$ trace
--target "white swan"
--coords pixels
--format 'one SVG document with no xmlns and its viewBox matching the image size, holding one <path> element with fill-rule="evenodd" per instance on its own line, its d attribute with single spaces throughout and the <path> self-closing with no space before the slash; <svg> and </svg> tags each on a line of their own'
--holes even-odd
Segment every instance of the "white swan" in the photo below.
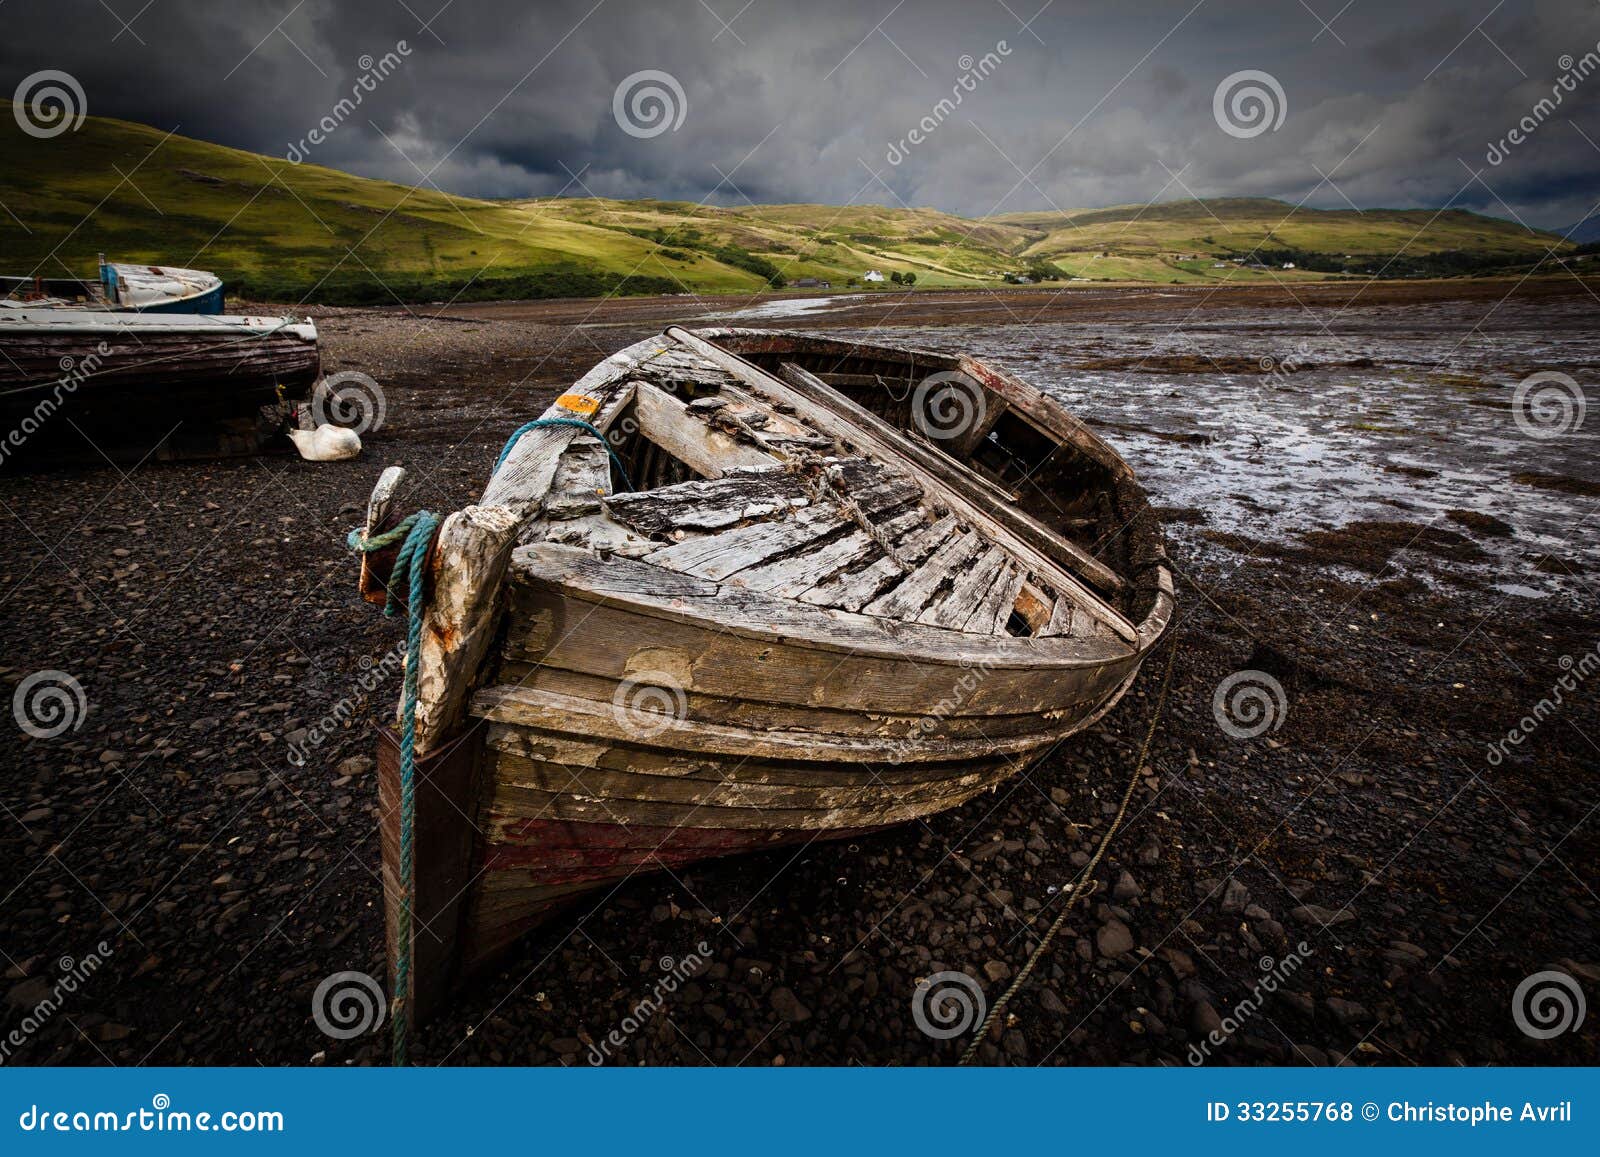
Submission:
<svg viewBox="0 0 1600 1157">
<path fill-rule="evenodd" d="M 360 455 L 362 447 L 360 438 L 354 430 L 329 424 L 323 424 L 311 429 L 293 429 L 287 432 L 303 459 L 311 461 L 326 462 L 353 459 Z"/>
</svg>

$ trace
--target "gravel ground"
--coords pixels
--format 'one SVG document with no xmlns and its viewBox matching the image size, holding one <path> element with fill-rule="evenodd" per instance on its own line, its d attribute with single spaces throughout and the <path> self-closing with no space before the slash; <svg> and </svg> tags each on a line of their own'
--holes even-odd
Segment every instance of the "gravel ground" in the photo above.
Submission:
<svg viewBox="0 0 1600 1157">
<path fill-rule="evenodd" d="M 288 457 L 0 477 L 0 516 L 11 522 L 0 588 L 4 675 L 14 685 L 43 670 L 70 673 L 88 705 L 76 730 L 40 739 L 8 725 L 0 737 L 0 934 L 4 1063 L 384 1063 L 386 1031 L 335 1041 L 312 1021 L 313 990 L 336 971 L 384 972 L 371 727 L 391 709 L 397 687 L 367 678 L 401 630 L 354 597 L 355 568 L 340 542 L 384 465 L 405 463 L 430 509 L 455 509 L 475 497 L 505 434 L 586 367 L 690 304 L 670 299 L 609 305 L 551 303 L 428 320 L 386 311 L 321 311 L 328 369 L 359 368 L 384 384 L 389 419 L 356 462 L 314 465 Z M 1495 765 L 1485 753 L 1600 642 L 1589 577 L 1574 595 L 1534 601 L 1499 596 L 1464 546 L 1493 526 L 1420 536 L 1402 523 L 1353 523 L 1334 537 L 1273 543 L 1192 539 L 1175 554 L 1182 619 L 1166 712 L 1099 883 L 978 1055 L 993 1064 L 1595 1064 L 1600 1018 L 1544 1041 L 1518 1030 L 1512 993 L 1532 973 L 1562 968 L 1591 999 L 1599 997 L 1596 696 L 1583 685 Z M 1118 710 L 1013 783 L 954 812 L 853 843 L 823 843 L 639 878 L 528 939 L 500 975 L 483 980 L 417 1038 L 416 1064 L 587 1064 L 615 1030 L 609 1064 L 951 1064 L 971 1037 L 932 1039 L 913 1015 L 919 979 L 960 970 L 991 1005 L 1023 963 L 1112 814 L 1160 690 L 1159 656 Z M 1240 740 L 1219 727 L 1212 699 L 1225 677 L 1246 670 L 1269 674 L 1285 691 L 1276 730 Z M 917 295 L 916 325 L 984 315 L 979 295 Z M 1132 320 L 1161 315 L 1130 294 Z M 75 989 L 40 1012 L 68 974 Z"/>
</svg>

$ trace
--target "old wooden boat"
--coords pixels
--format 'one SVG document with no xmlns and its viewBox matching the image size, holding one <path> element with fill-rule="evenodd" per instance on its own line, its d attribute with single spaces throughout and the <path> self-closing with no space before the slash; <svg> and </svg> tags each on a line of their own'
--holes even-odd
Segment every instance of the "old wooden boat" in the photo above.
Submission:
<svg viewBox="0 0 1600 1157">
<path fill-rule="evenodd" d="M 175 267 L 108 262 L 100 256 L 97 279 L 53 278 L 30 276 L 0 278 L 0 287 L 6 292 L 0 303 L 9 308 L 113 309 L 160 313 L 221 314 L 224 306 L 223 283 L 213 272 Z"/>
<path fill-rule="evenodd" d="M 107 300 L 119 308 L 157 313 L 222 314 L 224 301 L 223 282 L 212 272 L 165 266 L 145 266 L 126 263 L 107 263 L 102 259 L 100 265 L 101 278 Z"/>
<path fill-rule="evenodd" d="M 290 318 L 46 309 L 0 309 L 0 447 L 0 458 L 129 460 L 252 453 L 283 428 L 289 406 L 309 398 L 320 368 L 317 333 L 312 322 Z"/>
<path fill-rule="evenodd" d="M 761 330 L 670 328 L 601 362 L 506 448 L 478 503 L 445 517 L 428 554 L 418 669 L 412 938 L 398 940 L 401 821 L 396 740 L 380 743 L 380 798 L 391 959 L 408 954 L 406 997 L 414 1019 L 549 915 L 640 873 L 758 849 L 865 833 L 953 807 L 1000 784 L 1114 706 L 1166 629 L 1175 605 L 1158 526 L 1126 463 L 1058 403 L 1002 369 L 973 358 Z M 363 531 L 369 539 L 395 526 L 404 512 L 404 471 L 391 466 L 378 481 Z M 362 591 L 371 602 L 406 594 L 389 549 L 363 556 Z"/>
</svg>

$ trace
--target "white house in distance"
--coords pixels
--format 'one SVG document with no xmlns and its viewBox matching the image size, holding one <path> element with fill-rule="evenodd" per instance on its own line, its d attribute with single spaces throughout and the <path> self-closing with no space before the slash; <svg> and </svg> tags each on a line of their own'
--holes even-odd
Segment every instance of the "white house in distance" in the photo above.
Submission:
<svg viewBox="0 0 1600 1157">
<path fill-rule="evenodd" d="M 883 282 L 885 278 L 884 274 L 880 271 L 876 270 L 868 270 L 863 275 L 863 281 L 870 282 Z"/>
</svg>

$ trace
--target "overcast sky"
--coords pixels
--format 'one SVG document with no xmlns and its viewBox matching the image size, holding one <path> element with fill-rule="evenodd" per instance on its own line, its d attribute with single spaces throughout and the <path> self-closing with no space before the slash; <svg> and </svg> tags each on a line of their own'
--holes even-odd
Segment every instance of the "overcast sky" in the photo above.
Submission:
<svg viewBox="0 0 1600 1157">
<path fill-rule="evenodd" d="M 738 202 L 792 201 L 932 206 L 968 215 L 1224 195 L 1270 195 L 1319 207 L 1467 207 L 1549 228 L 1581 220 L 1600 198 L 1600 9 L 1596 0 L 1282 0 L 1086 3 L 1036 0 L 611 0 L 388 0 L 221 3 L 216 0 L 9 0 L 0 11 L 0 91 L 8 95 L 38 70 L 64 70 L 80 84 L 88 110 L 282 157 L 299 148 L 313 161 L 358 173 L 482 196 L 602 195 Z M 1217 88 L 1245 70 L 1268 74 L 1225 87 L 1219 124 Z M 1524 117 L 1532 129 L 1519 144 L 1506 139 Z M 307 139 L 319 122 L 334 126 L 319 145 Z M 361 89 L 360 107 L 336 106 Z"/>
</svg>

